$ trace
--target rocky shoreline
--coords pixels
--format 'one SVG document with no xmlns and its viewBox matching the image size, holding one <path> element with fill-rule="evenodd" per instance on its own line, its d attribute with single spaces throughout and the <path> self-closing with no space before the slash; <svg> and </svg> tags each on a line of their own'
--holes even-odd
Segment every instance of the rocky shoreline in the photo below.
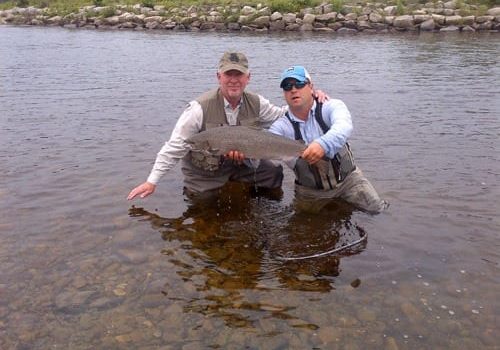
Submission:
<svg viewBox="0 0 500 350">
<path fill-rule="evenodd" d="M 335 33 L 383 33 L 412 31 L 439 32 L 500 32 L 500 6 L 481 11 L 475 5 L 464 5 L 456 1 L 439 1 L 403 10 L 397 6 L 388 6 L 378 3 L 367 4 L 363 6 L 343 6 L 340 11 L 335 11 L 333 5 L 328 3 L 312 8 L 306 8 L 297 13 L 289 13 L 271 12 L 270 8 L 261 6 L 196 6 L 169 8 L 162 6 L 146 7 L 140 4 L 129 6 L 120 5 L 111 7 L 86 6 L 73 13 L 62 15 L 48 8 L 43 9 L 32 7 L 22 8 L 18 7 L 0 11 L 0 24 L 44 26 L 60 26 L 70 28 L 148 30 L 216 31 L 227 32 L 255 32 L 262 33 L 286 31 Z"/>
</svg>

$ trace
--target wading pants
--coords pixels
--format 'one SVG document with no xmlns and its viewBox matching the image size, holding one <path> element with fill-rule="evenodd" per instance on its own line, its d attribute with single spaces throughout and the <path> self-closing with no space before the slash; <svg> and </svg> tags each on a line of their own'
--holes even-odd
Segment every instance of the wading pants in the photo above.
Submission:
<svg viewBox="0 0 500 350">
<path fill-rule="evenodd" d="M 380 198 L 373 186 L 363 174 L 361 170 L 357 167 L 354 171 L 349 174 L 343 181 L 331 190 L 320 190 L 295 184 L 295 204 L 298 210 L 313 212 L 318 212 L 327 204 L 336 199 L 342 199 L 360 209 L 370 213 L 379 213 L 387 207 L 388 203 Z"/>
<path fill-rule="evenodd" d="M 215 172 L 208 172 L 195 169 L 191 166 L 183 166 L 182 171 L 184 175 L 184 179 L 185 193 L 189 196 L 194 196 L 206 193 L 215 192 L 226 184 L 228 181 L 241 182 L 247 183 L 259 188 L 272 189 L 276 189 L 281 187 L 283 179 L 283 169 L 281 165 L 276 165 L 272 162 L 267 160 L 261 160 L 256 168 L 245 163 L 241 164 L 234 164 L 228 161 L 223 164 L 222 168 Z"/>
</svg>

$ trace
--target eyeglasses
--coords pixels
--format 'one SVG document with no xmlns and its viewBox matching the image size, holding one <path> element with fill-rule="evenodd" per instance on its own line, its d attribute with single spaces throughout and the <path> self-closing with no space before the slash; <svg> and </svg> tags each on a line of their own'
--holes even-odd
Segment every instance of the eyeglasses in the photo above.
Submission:
<svg viewBox="0 0 500 350">
<path fill-rule="evenodd" d="M 286 82 L 282 84 L 282 89 L 287 92 L 292 90 L 293 86 L 294 87 L 297 89 L 301 89 L 305 87 L 308 83 L 307 81 L 302 82 L 296 81 L 295 83 L 291 82 Z"/>
</svg>

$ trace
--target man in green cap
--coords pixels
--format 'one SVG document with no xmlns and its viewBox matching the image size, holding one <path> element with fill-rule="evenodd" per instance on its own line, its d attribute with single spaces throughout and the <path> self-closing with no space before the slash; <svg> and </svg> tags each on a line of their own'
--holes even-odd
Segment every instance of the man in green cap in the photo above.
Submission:
<svg viewBox="0 0 500 350">
<path fill-rule="evenodd" d="M 161 177 L 176 165 L 178 161 L 182 159 L 182 170 L 184 177 L 184 192 L 188 197 L 193 198 L 203 194 L 213 195 L 229 181 L 242 182 L 252 184 L 252 188 L 260 188 L 280 191 L 283 178 L 283 170 L 281 165 L 277 165 L 268 160 L 261 160 L 256 166 L 240 152 L 232 151 L 223 157 L 212 156 L 202 152 L 191 150 L 186 140 L 193 135 L 210 128 L 226 125 L 254 125 L 267 128 L 277 119 L 285 114 L 287 107 L 278 107 L 273 105 L 261 95 L 244 91 L 250 80 L 250 74 L 247 57 L 242 52 L 225 52 L 219 62 L 217 77 L 219 84 L 218 88 L 210 90 L 190 102 L 178 120 L 169 139 L 158 153 L 153 167 L 146 182 L 132 189 L 127 198 L 130 200 L 138 196 L 142 198 L 146 197 L 153 193 Z"/>
</svg>

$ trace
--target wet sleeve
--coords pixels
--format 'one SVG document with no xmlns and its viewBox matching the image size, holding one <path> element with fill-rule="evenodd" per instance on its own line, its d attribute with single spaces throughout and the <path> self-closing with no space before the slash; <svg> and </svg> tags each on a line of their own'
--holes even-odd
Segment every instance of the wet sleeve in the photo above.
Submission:
<svg viewBox="0 0 500 350">
<path fill-rule="evenodd" d="M 162 176 L 176 165 L 178 161 L 186 155 L 189 150 L 189 145 L 184 141 L 191 136 L 197 133 L 201 130 L 203 115 L 201 106 L 197 101 L 192 101 L 180 116 L 171 134 L 170 139 L 166 142 L 158 153 L 155 162 L 147 180 L 149 183 L 157 184 Z"/>
</svg>

